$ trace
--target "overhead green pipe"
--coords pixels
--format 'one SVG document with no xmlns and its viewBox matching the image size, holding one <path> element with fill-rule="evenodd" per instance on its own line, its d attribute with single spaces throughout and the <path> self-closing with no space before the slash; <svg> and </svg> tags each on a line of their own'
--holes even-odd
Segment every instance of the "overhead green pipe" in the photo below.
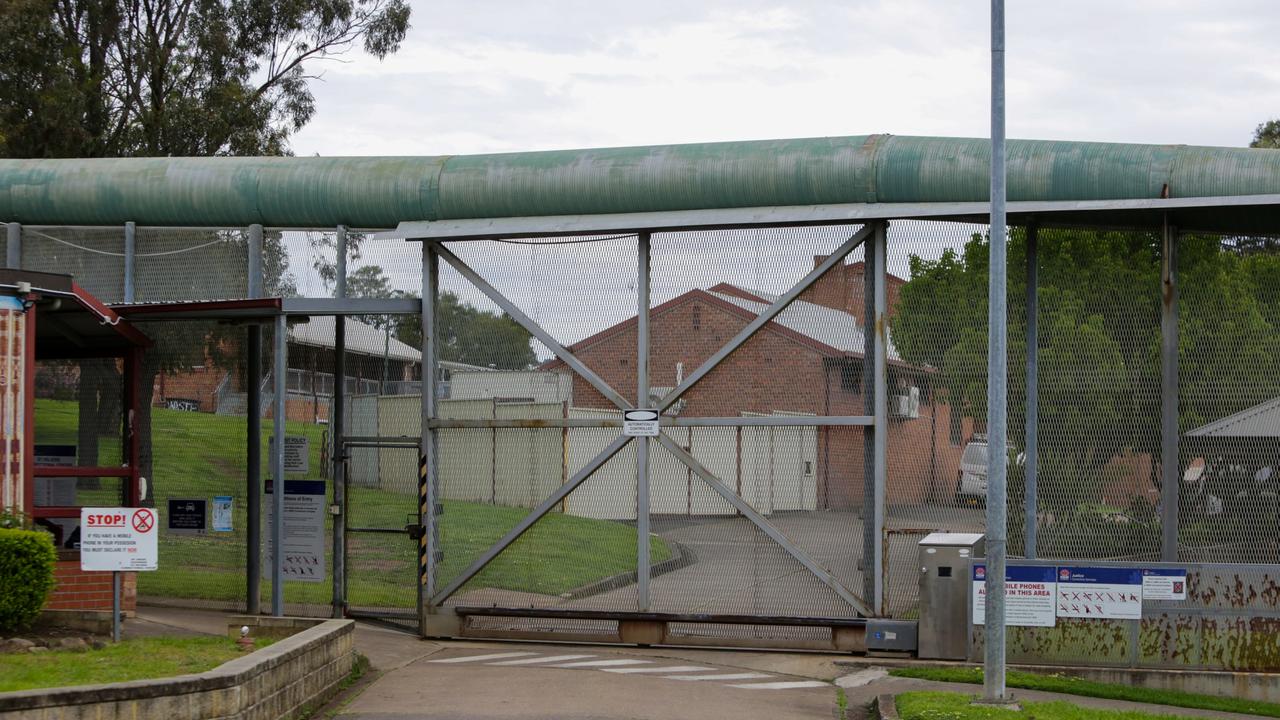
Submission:
<svg viewBox="0 0 1280 720">
<path fill-rule="evenodd" d="M 0 220 L 30 224 L 114 225 L 132 221 L 142 225 L 312 227 L 393 227 L 401 221 L 636 212 L 847 203 L 985 202 L 988 198 L 989 140 L 979 139 L 871 135 L 863 136 L 435 157 L 256 157 L 0 160 Z M 1280 194 L 1280 150 L 1017 140 L 1008 142 L 1008 200 L 1090 200 Z"/>
</svg>

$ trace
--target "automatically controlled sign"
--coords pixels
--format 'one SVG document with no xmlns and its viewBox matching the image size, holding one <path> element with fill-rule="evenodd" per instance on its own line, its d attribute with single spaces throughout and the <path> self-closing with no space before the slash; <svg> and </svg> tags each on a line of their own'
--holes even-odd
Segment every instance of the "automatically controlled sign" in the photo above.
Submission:
<svg viewBox="0 0 1280 720">
<path fill-rule="evenodd" d="M 158 556 L 157 545 L 157 518 L 154 510 L 147 508 L 81 508 L 81 568 L 86 571 L 144 571 L 157 569 Z"/>
</svg>

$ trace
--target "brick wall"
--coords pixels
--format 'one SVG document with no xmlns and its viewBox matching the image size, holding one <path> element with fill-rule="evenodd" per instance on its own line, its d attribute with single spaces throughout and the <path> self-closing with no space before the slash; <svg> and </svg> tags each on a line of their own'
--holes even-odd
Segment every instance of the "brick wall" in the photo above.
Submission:
<svg viewBox="0 0 1280 720">
<path fill-rule="evenodd" d="M 861 358 L 832 358 L 809 342 L 769 326 L 736 351 L 685 395 L 684 416 L 739 416 L 743 413 L 793 412 L 820 415 L 861 415 L 865 410 L 859 382 L 850 386 L 841 375 L 861 376 Z M 950 407 L 922 403 L 920 418 L 890 421 L 888 433 L 888 504 L 913 504 L 951 499 L 962 447 L 950 445 Z M 696 291 L 685 300 L 657 309 L 651 317 L 650 385 L 656 387 L 676 386 L 677 363 L 681 363 L 686 377 L 744 327 L 748 319 Z M 831 509 L 854 509 L 862 505 L 863 473 L 863 430 L 859 428 L 823 428 L 818 431 L 817 476 L 819 507 Z M 636 333 L 634 323 L 575 347 L 575 354 L 625 398 L 635 398 Z M 582 378 L 573 373 L 574 406 L 608 408 L 612 405 Z M 966 436 L 973 431 L 967 420 Z"/>
<path fill-rule="evenodd" d="M 180 373 L 159 375 L 156 380 L 153 395 L 155 406 L 165 407 L 168 400 L 175 399 L 194 401 L 199 402 L 199 412 L 210 413 L 216 411 L 216 389 L 226 375 L 226 371 L 211 364 Z"/>
<path fill-rule="evenodd" d="M 45 607 L 46 610 L 97 611 L 111 612 L 112 607 L 112 572 L 88 572 L 80 570 L 80 560 L 58 560 L 55 569 L 56 586 Z M 122 609 L 132 614 L 136 607 L 136 573 L 122 573 Z"/>
<path fill-rule="evenodd" d="M 856 318 L 860 326 L 865 326 L 865 299 L 864 286 L 865 262 L 850 263 L 834 266 L 799 297 L 802 300 L 847 312 Z M 892 314 L 898 303 L 901 287 L 907 281 L 893 275 L 886 275 L 886 297 L 887 311 Z M 814 256 L 814 266 L 820 265 L 827 256 Z"/>
</svg>

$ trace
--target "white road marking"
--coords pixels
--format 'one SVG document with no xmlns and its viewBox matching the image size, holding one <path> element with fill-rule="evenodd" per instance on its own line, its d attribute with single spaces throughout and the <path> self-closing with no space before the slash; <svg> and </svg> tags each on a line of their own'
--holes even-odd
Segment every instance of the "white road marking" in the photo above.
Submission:
<svg viewBox="0 0 1280 720">
<path fill-rule="evenodd" d="M 646 660 L 626 659 L 614 659 L 610 660 L 602 660 L 573 662 L 553 665 L 549 667 L 566 668 L 589 668 L 611 666 L 649 664 L 653 661 Z"/>
<path fill-rule="evenodd" d="M 604 668 L 603 671 L 607 672 L 627 674 L 630 673 L 672 673 L 693 672 L 711 670 L 712 668 L 696 666 L 666 666 L 662 667 L 656 667 Z"/>
<path fill-rule="evenodd" d="M 488 665 L 499 666 L 509 666 L 528 665 L 540 663 L 559 662 L 595 657 L 592 655 L 577 654 L 579 655 L 562 655 L 528 658 L 488 663 Z"/>
<path fill-rule="evenodd" d="M 817 687 L 828 686 L 828 683 L 816 681 L 792 681 L 788 682 L 755 683 L 737 684 L 730 684 L 729 687 L 748 689 L 777 690 L 784 689 Z"/>
<path fill-rule="evenodd" d="M 501 653 L 462 657 L 433 660 L 427 661 L 433 663 L 456 663 L 475 662 L 489 660 L 494 660 L 535 655 L 535 653 L 529 652 L 509 652 L 507 653 Z"/>
<path fill-rule="evenodd" d="M 677 675 L 663 676 L 668 679 L 691 681 L 720 680 L 744 680 L 768 678 L 772 677 L 771 675 L 759 673 L 730 673 L 732 674 L 708 675 Z"/>
</svg>

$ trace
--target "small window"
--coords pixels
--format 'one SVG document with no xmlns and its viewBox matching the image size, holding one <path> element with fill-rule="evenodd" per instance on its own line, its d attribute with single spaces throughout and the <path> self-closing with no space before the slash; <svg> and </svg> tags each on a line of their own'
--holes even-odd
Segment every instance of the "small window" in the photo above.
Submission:
<svg viewBox="0 0 1280 720">
<path fill-rule="evenodd" d="M 701 309 L 700 305 L 694 305 L 691 311 L 691 324 L 693 330 L 699 330 L 701 323 Z"/>
</svg>

